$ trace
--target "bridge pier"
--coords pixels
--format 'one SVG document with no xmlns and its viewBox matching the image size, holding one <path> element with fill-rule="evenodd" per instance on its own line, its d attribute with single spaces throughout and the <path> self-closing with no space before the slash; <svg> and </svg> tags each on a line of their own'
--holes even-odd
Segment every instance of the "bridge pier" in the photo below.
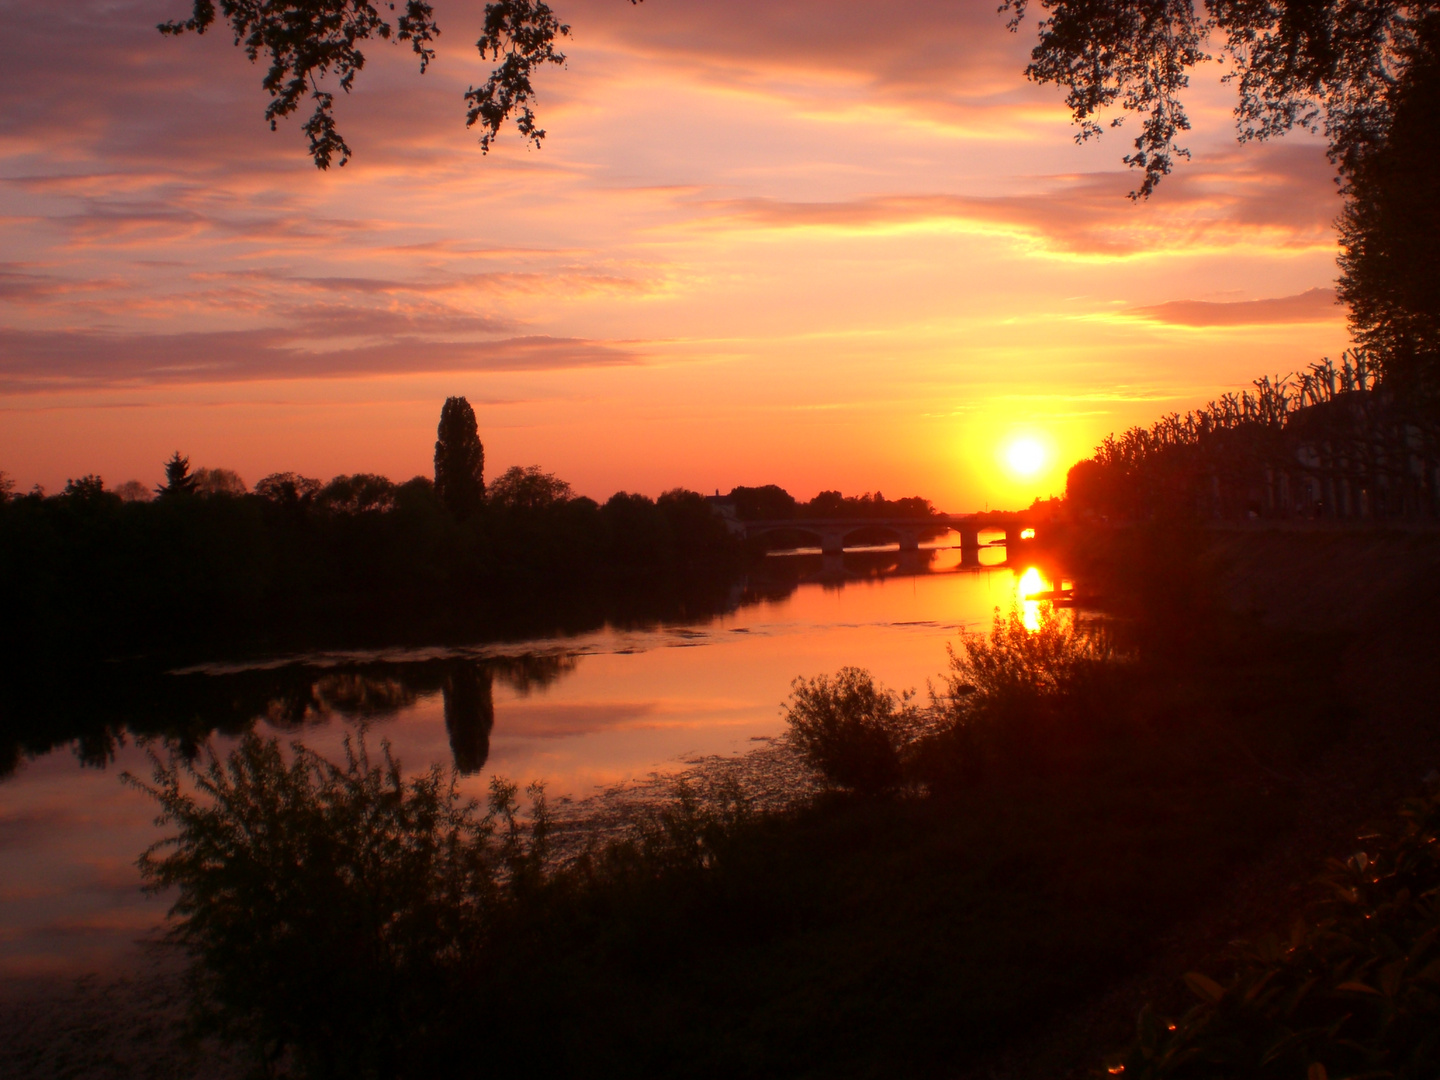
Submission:
<svg viewBox="0 0 1440 1080">
<path fill-rule="evenodd" d="M 979 552 L 980 548 L 978 528 L 957 525 L 951 527 L 959 533 L 961 539 L 962 567 L 975 566 L 980 566 Z"/>
<path fill-rule="evenodd" d="M 899 571 L 910 574 L 922 573 L 929 567 L 932 552 L 922 552 L 918 547 L 914 549 L 902 549 L 897 558 L 896 566 Z"/>
<path fill-rule="evenodd" d="M 822 553 L 827 555 L 842 554 L 844 549 L 844 533 L 838 530 L 826 530 L 821 533 L 821 545 Z"/>
<path fill-rule="evenodd" d="M 920 536 L 918 531 L 896 530 L 899 537 L 899 550 L 902 552 L 918 552 L 920 544 Z"/>
</svg>

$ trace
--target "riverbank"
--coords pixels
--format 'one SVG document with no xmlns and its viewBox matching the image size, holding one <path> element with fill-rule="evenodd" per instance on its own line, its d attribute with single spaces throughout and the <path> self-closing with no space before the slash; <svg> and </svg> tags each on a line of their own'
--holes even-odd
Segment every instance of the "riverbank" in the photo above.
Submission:
<svg viewBox="0 0 1440 1080">
<path fill-rule="evenodd" d="M 545 950 L 509 954 L 510 994 L 542 1006 L 516 1041 L 597 1076 L 623 1061 L 652 1075 L 942 1075 L 1079 1076 L 1127 1039 L 1140 1000 L 1185 1003 L 1179 974 L 1206 965 L 1228 938 L 1289 921 L 1316 866 L 1369 818 L 1386 816 L 1438 758 L 1424 706 L 1436 699 L 1435 634 L 1425 623 L 1437 596 L 1435 544 L 1425 535 L 1244 533 L 1087 539 L 1070 554 L 1106 591 L 1149 649 L 1117 705 L 1124 736 L 1077 773 L 1019 778 L 947 799 L 867 800 L 834 796 L 765 818 L 728 848 L 712 873 L 676 891 L 661 878 L 631 894 L 595 893 L 611 912 L 598 939 L 570 919 L 544 925 L 567 928 Z M 619 827 L 636 806 L 664 802 L 656 785 L 614 806 L 605 828 Z M 782 770 L 771 746 L 747 762 L 763 778 Z M 507 1044 L 499 1039 L 486 1053 L 503 1062 Z"/>
</svg>

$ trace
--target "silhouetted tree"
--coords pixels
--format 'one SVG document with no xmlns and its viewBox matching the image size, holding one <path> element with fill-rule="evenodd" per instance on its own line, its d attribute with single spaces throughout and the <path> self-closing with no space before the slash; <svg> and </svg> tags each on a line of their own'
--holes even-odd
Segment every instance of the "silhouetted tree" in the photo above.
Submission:
<svg viewBox="0 0 1440 1080">
<path fill-rule="evenodd" d="M 256 483 L 254 490 L 256 494 L 273 502 L 289 505 L 310 500 L 321 490 L 322 485 L 319 480 L 302 476 L 293 472 L 283 472 L 268 475 Z"/>
<path fill-rule="evenodd" d="M 1140 114 L 1143 122 L 1126 162 L 1144 176 L 1133 198 L 1146 197 L 1187 151 L 1177 140 L 1191 127 L 1181 99 L 1191 68 L 1212 58 L 1206 51 L 1215 37 L 1240 89 L 1236 115 L 1241 141 L 1274 137 L 1296 127 L 1325 133 L 1346 204 L 1340 221 L 1342 245 L 1340 295 L 1349 305 L 1356 340 L 1373 349 L 1372 359 L 1402 394 L 1435 393 L 1440 376 L 1435 329 L 1440 325 L 1440 290 L 1432 256 L 1440 247 L 1440 212 L 1436 208 L 1436 108 L 1440 98 L 1440 7 L 1437 0 L 1119 0 L 1035 0 L 1045 13 L 1027 74 L 1034 81 L 1063 86 L 1082 140 L 1100 134 L 1099 114 L 1114 106 Z M 1017 27 L 1032 0 L 1005 0 Z"/>
<path fill-rule="evenodd" d="M 153 491 L 141 481 L 132 479 L 124 482 L 114 489 L 114 493 L 125 502 L 147 502 L 153 497 Z"/>
<path fill-rule="evenodd" d="M 97 474 L 88 474 L 77 479 L 67 479 L 66 486 L 62 494 L 66 498 L 75 502 L 90 502 L 98 499 L 106 495 L 103 479 Z"/>
<path fill-rule="evenodd" d="M 512 466 L 489 486 L 488 497 L 489 504 L 512 510 L 538 510 L 547 508 L 557 502 L 568 500 L 573 494 L 569 484 L 553 474 L 544 472 L 537 466 L 520 467 Z"/>
<path fill-rule="evenodd" d="M 784 489 L 772 484 L 759 487 L 738 486 L 732 489 L 726 499 L 734 505 L 737 516 L 744 520 L 780 519 L 794 517 L 797 508 L 796 500 Z"/>
<path fill-rule="evenodd" d="M 442 408 L 437 434 L 434 459 L 436 493 L 442 504 L 458 519 L 465 519 L 480 507 L 484 497 L 483 469 L 484 455 L 473 410 L 464 396 L 447 398 Z"/>
<path fill-rule="evenodd" d="M 1207 60 L 1211 39 L 1224 36 L 1219 52 L 1233 67 L 1240 95 L 1236 113 L 1241 139 L 1264 139 L 1296 128 L 1325 131 L 1342 174 L 1348 177 L 1369 149 L 1385 142 L 1412 71 L 1428 63 L 1431 27 L 1440 9 L 1434 0 L 1275 0 L 1266 4 L 1245 0 L 1095 0 L 1037 0 L 1044 13 L 1027 75 L 1034 81 L 1063 85 L 1082 139 L 1100 134 L 1099 113 L 1113 106 L 1142 115 L 1143 123 L 1127 163 L 1144 172 L 1138 196 L 1148 195 L 1179 158 L 1190 156 L 1175 140 L 1191 127 L 1179 95 L 1188 87 L 1190 69 Z M 1016 28 L 1032 0 L 1005 0 Z"/>
<path fill-rule="evenodd" d="M 1356 343 L 1365 347 L 1371 363 L 1377 363 L 1388 384 L 1408 400 L 1440 401 L 1440 271 L 1436 259 L 1440 246 L 1440 48 L 1426 47 L 1423 61 L 1413 64 L 1403 85 L 1396 92 L 1391 128 L 1385 143 L 1362 157 L 1349 178 L 1348 198 L 1339 222 L 1342 246 L 1339 297 L 1350 306 L 1350 324 Z M 1440 24 L 1427 25 L 1428 33 L 1440 37 Z"/>
<path fill-rule="evenodd" d="M 197 481 L 189 472 L 189 457 L 183 457 L 177 449 L 165 465 L 166 483 L 157 490 L 157 494 L 164 496 L 188 495 L 195 491 Z"/>
<path fill-rule="evenodd" d="M 194 491 L 202 495 L 216 495 L 239 496 L 247 493 L 248 489 L 242 478 L 233 470 L 222 468 L 199 468 L 193 473 L 195 484 Z"/>
<path fill-rule="evenodd" d="M 386 477 L 374 474 L 357 473 L 353 475 L 343 475 L 335 477 L 316 495 L 316 501 L 320 506 L 333 512 L 348 513 L 389 510 L 394 504 L 395 484 Z"/>
<path fill-rule="evenodd" d="M 471 663 L 457 663 L 447 676 L 443 685 L 443 704 L 445 723 L 456 769 L 463 775 L 471 775 L 482 771 L 488 758 L 490 736 L 494 723 L 493 684 L 492 673 Z"/>
</svg>

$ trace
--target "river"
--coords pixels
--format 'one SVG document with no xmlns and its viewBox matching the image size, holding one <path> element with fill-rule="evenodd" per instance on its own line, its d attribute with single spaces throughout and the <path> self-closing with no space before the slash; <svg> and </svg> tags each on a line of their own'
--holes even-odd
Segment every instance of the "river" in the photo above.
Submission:
<svg viewBox="0 0 1440 1080">
<path fill-rule="evenodd" d="M 186 732 L 223 750 L 249 724 L 335 754 L 345 734 L 364 721 L 372 739 L 387 738 L 408 772 L 454 762 L 465 772 L 464 789 L 479 796 L 496 774 L 523 784 L 542 778 L 552 800 L 581 799 L 617 785 L 680 769 L 701 756 L 742 754 L 782 734 L 781 706 L 793 679 L 861 665 L 890 687 L 920 689 L 946 669 L 946 647 L 961 629 L 985 629 L 995 608 L 1011 605 L 1020 569 L 1003 568 L 1004 550 L 983 551 L 984 567 L 961 569 L 959 549 L 939 548 L 905 556 L 893 551 L 846 554 L 844 564 L 814 555 L 789 555 L 792 586 L 743 594 L 731 611 L 687 623 L 602 629 L 578 636 L 492 643 L 466 647 L 307 654 L 254 663 L 218 663 L 166 674 L 144 692 Z M 22 753 L 18 767 L 0 781 L 0 981 L 102 972 L 124 965 L 162 923 L 168 899 L 142 893 L 135 859 L 161 835 L 150 798 L 119 780 L 122 772 L 148 773 L 145 725 L 115 721 L 97 736 Z"/>
</svg>

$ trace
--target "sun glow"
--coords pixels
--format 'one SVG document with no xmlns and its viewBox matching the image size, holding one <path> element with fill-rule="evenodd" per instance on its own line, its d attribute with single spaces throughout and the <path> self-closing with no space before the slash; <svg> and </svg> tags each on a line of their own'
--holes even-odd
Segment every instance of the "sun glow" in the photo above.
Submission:
<svg viewBox="0 0 1440 1080">
<path fill-rule="evenodd" d="M 1013 473 L 1021 477 L 1032 477 L 1039 473 L 1046 465 L 1048 456 L 1047 449 L 1038 439 L 1026 436 L 1014 438 L 1004 449 L 1004 460 Z"/>
</svg>

